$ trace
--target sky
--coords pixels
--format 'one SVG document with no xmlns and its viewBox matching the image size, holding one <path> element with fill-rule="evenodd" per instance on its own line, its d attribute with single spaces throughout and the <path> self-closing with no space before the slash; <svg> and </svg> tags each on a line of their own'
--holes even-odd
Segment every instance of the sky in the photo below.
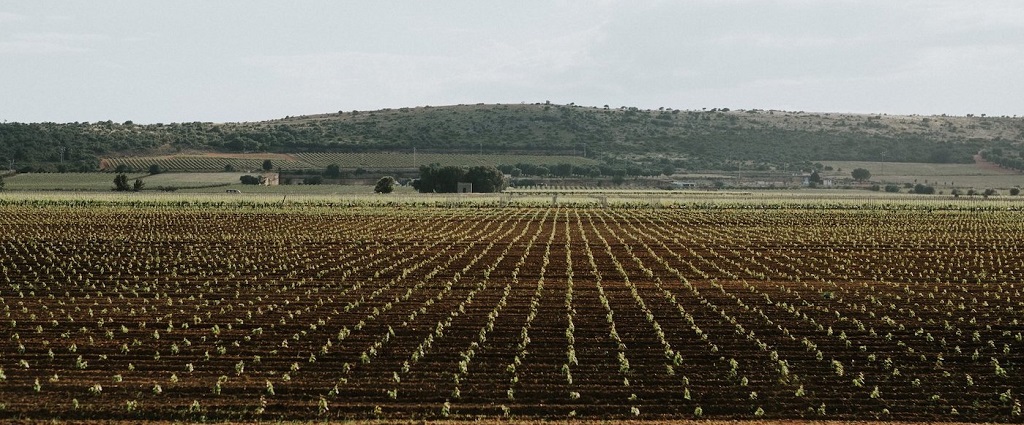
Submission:
<svg viewBox="0 0 1024 425">
<path fill-rule="evenodd" d="M 1024 115 L 1024 0 L 635 0 L 399 1 L 165 0 L 1 0 L 0 5 L 0 119 L 9 122 L 59 122 L 132 121 L 139 123 L 254 121 L 328 112 L 476 103 L 551 103 L 593 106 L 688 109 L 715 108 L 937 115 Z"/>
</svg>

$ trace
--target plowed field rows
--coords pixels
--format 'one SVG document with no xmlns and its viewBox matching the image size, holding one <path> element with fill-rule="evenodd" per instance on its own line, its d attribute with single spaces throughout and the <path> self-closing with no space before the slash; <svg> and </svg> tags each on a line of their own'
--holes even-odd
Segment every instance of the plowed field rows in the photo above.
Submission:
<svg viewBox="0 0 1024 425">
<path fill-rule="evenodd" d="M 1020 422 L 1024 386 L 1024 298 L 1024 220 L 1015 212 L 691 209 L 504 208 L 362 208 L 334 209 L 105 207 L 2 206 L 0 220 L 0 418 L 123 419 L 389 419 L 478 418 L 796 419 Z"/>
</svg>

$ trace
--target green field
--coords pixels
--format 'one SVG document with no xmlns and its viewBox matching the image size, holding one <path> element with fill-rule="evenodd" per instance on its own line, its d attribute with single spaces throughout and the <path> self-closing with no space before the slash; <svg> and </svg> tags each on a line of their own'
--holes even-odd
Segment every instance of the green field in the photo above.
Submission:
<svg viewBox="0 0 1024 425">
<path fill-rule="evenodd" d="M 109 190 L 114 187 L 113 183 L 114 175 L 106 173 L 26 173 L 4 177 L 5 189 L 11 191 L 53 191 L 57 190 L 70 191 L 86 191 Z M 143 175 L 128 174 L 129 179 L 132 180 Z"/>
<path fill-rule="evenodd" d="M 85 174 L 25 174 L 8 178 L 7 190 L 0 192 L 0 202 L 23 202 L 126 203 L 181 205 L 234 203 L 248 205 L 274 204 L 345 205 L 363 204 L 392 206 L 398 204 L 421 205 L 546 206 L 555 204 L 569 206 L 599 205 L 656 208 L 757 207 L 767 205 L 795 206 L 810 208 L 876 208 L 897 205 L 931 209 L 1024 209 L 1024 196 L 1011 196 L 1005 190 L 996 196 L 986 198 L 979 195 L 954 197 L 947 191 L 943 194 L 923 195 L 854 189 L 730 190 L 712 191 L 691 190 L 609 189 L 580 186 L 562 186 L 511 188 L 504 193 L 488 194 L 421 194 L 409 187 L 398 186 L 392 194 L 374 194 L 372 185 L 302 185 L 256 186 L 225 182 L 232 173 L 171 173 L 143 178 L 148 188 L 140 193 L 111 191 L 113 175 L 106 173 Z M 156 188 L 160 185 L 182 187 L 194 186 L 167 193 Z M 74 186 L 77 190 L 56 190 Z M 235 189 L 240 193 L 227 193 Z"/>
<path fill-rule="evenodd" d="M 103 191 L 112 190 L 114 186 L 113 181 L 115 174 L 109 173 L 24 173 L 5 178 L 6 190 L 16 191 Z M 240 184 L 239 177 L 245 173 L 167 173 L 155 175 L 135 174 L 128 174 L 129 182 L 140 178 L 145 184 L 147 189 L 154 190 L 161 186 L 187 187 L 204 186 L 223 184 Z"/>
<path fill-rule="evenodd" d="M 935 199 L 952 199 L 950 193 L 954 187 L 978 189 L 994 188 L 1000 191 L 1002 198 L 1010 198 L 1008 188 L 1024 186 L 1024 176 L 968 165 L 913 164 L 856 162 L 828 162 L 836 171 L 822 173 L 826 177 L 847 178 L 854 168 L 866 168 L 872 172 L 872 181 L 878 183 L 921 183 L 934 185 L 940 194 L 931 196 Z M 510 196 L 549 197 L 555 194 L 562 196 L 579 195 L 586 202 L 594 202 L 600 197 L 648 198 L 672 202 L 711 198 L 734 197 L 736 193 L 759 202 L 775 198 L 786 199 L 879 199 L 906 198 L 917 201 L 923 195 L 890 194 L 858 189 L 827 189 L 754 190 L 739 192 L 688 190 L 629 189 L 625 188 L 608 189 L 583 185 L 511 188 L 507 192 Z M 177 188 L 176 193 L 195 194 L 218 194 L 230 189 L 253 195 L 299 195 L 330 196 L 373 195 L 373 185 L 293 185 L 263 186 L 241 185 L 239 177 L 247 173 L 233 172 L 211 172 L 207 173 L 164 173 L 156 175 L 128 174 L 129 180 L 142 179 L 146 193 L 158 192 L 161 188 L 172 187 Z M 107 192 L 113 189 L 114 173 L 27 173 L 5 177 L 7 192 L 42 191 L 80 191 Z M 412 188 L 399 186 L 394 196 L 420 196 Z"/>
<path fill-rule="evenodd" d="M 1024 185 L 1024 175 L 1012 170 L 982 167 L 977 164 L 896 163 L 890 162 L 837 161 L 819 161 L 823 165 L 833 167 L 834 171 L 822 173 L 824 177 L 832 176 L 849 179 L 851 171 L 857 168 L 863 168 L 871 171 L 871 181 L 883 183 L 921 183 L 935 186 L 939 190 L 950 190 L 954 188 L 968 188 L 983 189 L 988 188 L 1007 189 Z"/>
</svg>

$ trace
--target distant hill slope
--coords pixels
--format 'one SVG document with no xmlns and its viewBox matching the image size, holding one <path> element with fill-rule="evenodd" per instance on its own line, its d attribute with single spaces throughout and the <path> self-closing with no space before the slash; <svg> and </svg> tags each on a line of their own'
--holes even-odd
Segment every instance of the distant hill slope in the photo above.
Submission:
<svg viewBox="0 0 1024 425">
<path fill-rule="evenodd" d="M 422 153 L 486 153 L 583 155 L 608 162 L 628 162 L 696 169 L 723 168 L 735 160 L 779 168 L 814 160 L 839 160 L 921 162 L 970 162 L 976 152 L 996 146 L 1014 152 L 1024 140 L 1024 118 L 1000 117 L 901 116 L 716 109 L 705 111 L 651 110 L 542 104 L 480 104 L 342 112 L 247 123 L 183 123 L 136 125 L 129 122 L 0 124 L 0 168 L 13 160 L 18 168 L 28 165 L 56 169 L 62 163 L 70 169 L 96 169 L 102 156 L 159 155 L 183 152 L 410 152 L 415 148 Z"/>
</svg>

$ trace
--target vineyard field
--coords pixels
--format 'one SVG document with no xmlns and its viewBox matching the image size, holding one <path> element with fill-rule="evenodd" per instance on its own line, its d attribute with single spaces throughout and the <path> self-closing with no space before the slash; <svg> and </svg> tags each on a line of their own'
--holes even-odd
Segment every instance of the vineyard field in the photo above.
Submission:
<svg viewBox="0 0 1024 425">
<path fill-rule="evenodd" d="M 210 153 L 202 154 L 187 154 L 167 156 L 106 158 L 101 162 L 100 170 L 111 171 L 122 165 L 132 170 L 144 171 L 154 164 L 159 165 L 163 170 L 180 172 L 223 171 L 227 165 L 238 171 L 260 170 L 265 159 L 270 159 L 276 168 L 290 170 L 313 169 L 325 169 L 328 165 L 337 164 L 343 169 L 415 169 L 422 165 L 427 165 L 435 163 L 442 165 L 466 166 L 514 164 L 525 163 L 540 165 L 556 165 L 562 163 L 577 165 L 596 165 L 598 161 L 578 156 L 560 155 L 482 154 L 457 154 L 386 152 L 364 153 L 336 153 L 325 153 L 266 154 L 262 156 L 258 154 L 239 155 Z"/>
<path fill-rule="evenodd" d="M 38 420 L 412 420 L 796 420 L 1020 423 L 1024 370 L 1024 224 L 1018 211 L 901 209 L 711 208 L 404 206 L 379 207 L 210 203 L 205 206 L 11 202 L 0 204 L 0 420 Z"/>
</svg>

